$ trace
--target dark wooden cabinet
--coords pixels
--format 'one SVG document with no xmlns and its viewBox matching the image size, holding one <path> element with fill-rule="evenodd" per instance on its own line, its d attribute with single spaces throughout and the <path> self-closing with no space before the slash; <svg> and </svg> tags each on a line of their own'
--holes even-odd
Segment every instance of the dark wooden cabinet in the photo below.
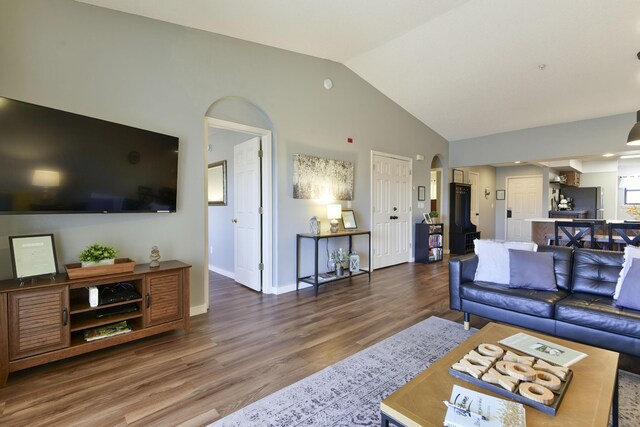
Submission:
<svg viewBox="0 0 640 427">
<path fill-rule="evenodd" d="M 589 211 L 585 210 L 566 210 L 564 211 L 558 210 L 556 211 L 549 211 L 549 218 L 567 218 L 582 219 L 586 219 L 588 215 Z"/>
<path fill-rule="evenodd" d="M 41 353 L 68 347 L 70 343 L 68 299 L 68 289 L 65 285 L 56 287 L 29 291 L 16 292 L 8 294 L 8 315 L 9 359 L 14 360 Z"/>
<path fill-rule="evenodd" d="M 474 246 L 473 239 L 480 239 L 480 233 L 471 221 L 471 184 L 450 183 L 450 220 L 449 243 L 450 252 L 454 254 L 465 254 L 474 250 Z"/>
<path fill-rule="evenodd" d="M 189 265 L 176 261 L 165 261 L 158 267 L 152 269 L 146 264 L 136 266 L 133 272 L 69 280 L 65 274 L 58 274 L 53 279 L 41 278 L 21 285 L 15 280 L 0 281 L 0 387 L 4 384 L 9 373 L 35 366 L 180 328 L 189 333 Z M 99 293 L 107 286 L 112 286 L 125 282 L 133 286 L 140 298 L 107 303 L 94 307 L 90 307 L 88 286 L 97 286 Z M 85 332 L 98 327 L 117 323 L 125 320 L 132 331 L 126 333 L 92 341 L 85 340 Z M 129 310 L 105 315 L 104 310 L 117 308 L 128 304 Z"/>
</svg>

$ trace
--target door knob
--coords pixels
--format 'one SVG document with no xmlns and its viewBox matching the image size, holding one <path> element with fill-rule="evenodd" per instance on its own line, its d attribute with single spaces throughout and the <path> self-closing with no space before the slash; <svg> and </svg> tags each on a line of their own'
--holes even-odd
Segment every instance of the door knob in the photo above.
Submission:
<svg viewBox="0 0 640 427">
<path fill-rule="evenodd" d="M 234 223 L 237 223 L 239 221 L 235 218 L 234 217 L 231 221 Z"/>
<path fill-rule="evenodd" d="M 393 210 L 394 212 L 397 211 L 397 207 L 393 207 Z"/>
</svg>

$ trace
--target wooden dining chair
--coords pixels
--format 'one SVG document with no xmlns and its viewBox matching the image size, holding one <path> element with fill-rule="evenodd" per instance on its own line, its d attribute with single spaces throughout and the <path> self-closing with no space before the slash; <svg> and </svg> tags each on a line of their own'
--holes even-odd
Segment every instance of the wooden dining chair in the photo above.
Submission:
<svg viewBox="0 0 640 427">
<path fill-rule="evenodd" d="M 624 250 L 624 246 L 629 245 L 640 246 L 640 222 L 627 222 L 623 223 L 609 223 L 609 250 Z"/>
<path fill-rule="evenodd" d="M 592 248 L 596 248 L 595 234 L 594 231 L 595 226 L 593 221 L 555 221 L 555 246 L 566 246 L 574 248 L 581 248 L 585 247 L 584 243 L 587 242 L 589 243 L 588 247 Z"/>
</svg>

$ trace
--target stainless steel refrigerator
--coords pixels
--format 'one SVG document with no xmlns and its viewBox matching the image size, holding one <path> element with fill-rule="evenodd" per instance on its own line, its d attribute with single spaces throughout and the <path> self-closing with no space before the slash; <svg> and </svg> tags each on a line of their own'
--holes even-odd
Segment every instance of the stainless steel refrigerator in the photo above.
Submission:
<svg viewBox="0 0 640 427">
<path fill-rule="evenodd" d="M 603 206 L 603 192 L 601 187 L 562 187 L 559 192 L 566 197 L 571 197 L 573 200 L 573 210 L 588 210 L 587 218 L 592 219 L 604 219 L 603 216 L 604 211 Z"/>
</svg>

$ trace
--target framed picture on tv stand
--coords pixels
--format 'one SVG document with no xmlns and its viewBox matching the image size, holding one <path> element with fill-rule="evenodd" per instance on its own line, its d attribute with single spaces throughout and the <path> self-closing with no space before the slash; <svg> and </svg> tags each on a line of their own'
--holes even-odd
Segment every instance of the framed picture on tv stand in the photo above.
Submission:
<svg viewBox="0 0 640 427">
<path fill-rule="evenodd" d="M 9 238 L 14 278 L 21 281 L 26 278 L 49 275 L 54 275 L 58 273 L 56 255 L 53 234 L 45 234 L 41 235 L 19 236 L 10 236 Z"/>
</svg>

